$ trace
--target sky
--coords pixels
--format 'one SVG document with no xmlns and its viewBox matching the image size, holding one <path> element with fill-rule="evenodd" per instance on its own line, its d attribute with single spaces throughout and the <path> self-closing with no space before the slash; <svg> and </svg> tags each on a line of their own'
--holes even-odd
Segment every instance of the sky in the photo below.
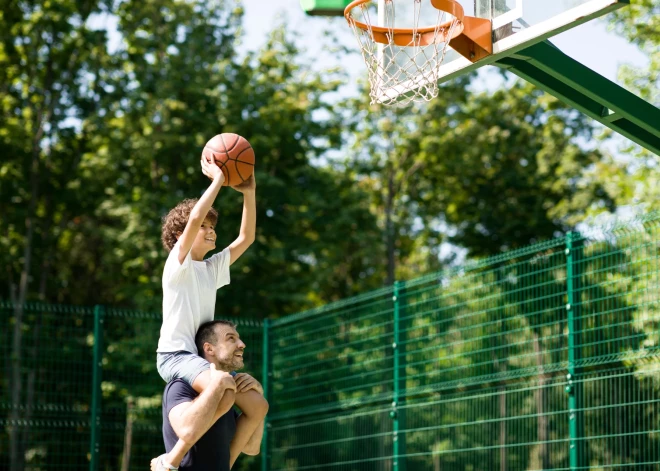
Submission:
<svg viewBox="0 0 660 471">
<path fill-rule="evenodd" d="M 322 39 L 321 31 L 332 28 L 352 46 L 355 40 L 344 18 L 309 17 L 303 11 L 298 0 L 244 0 L 245 11 L 244 22 L 245 35 L 244 48 L 255 49 L 262 45 L 268 31 L 285 17 L 288 27 L 303 35 L 300 40 L 321 63 L 327 62 L 328 65 L 337 65 L 329 55 L 324 55 L 319 43 Z M 617 74 L 620 65 L 626 63 L 641 67 L 648 62 L 648 58 L 633 45 L 615 33 L 607 30 L 607 15 L 604 20 L 595 20 L 576 27 L 555 37 L 552 42 L 565 53 L 602 75 L 618 83 Z M 340 64 L 362 74 L 365 67 L 360 56 L 348 58 Z M 498 79 L 487 74 L 478 79 L 493 80 Z M 557 2 L 561 0 L 551 0 Z"/>
</svg>

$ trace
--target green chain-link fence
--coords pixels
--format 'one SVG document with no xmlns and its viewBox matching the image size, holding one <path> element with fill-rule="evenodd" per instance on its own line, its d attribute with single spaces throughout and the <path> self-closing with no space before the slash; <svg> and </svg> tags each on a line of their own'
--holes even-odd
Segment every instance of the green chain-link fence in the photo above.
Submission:
<svg viewBox="0 0 660 471">
<path fill-rule="evenodd" d="M 659 347 L 660 253 L 659 223 L 655 217 L 589 238 L 573 234 L 456 269 L 419 278 L 318 309 L 272 321 L 269 331 L 271 361 L 268 460 L 263 469 L 282 470 L 522 470 L 615 469 L 660 470 L 660 351 Z"/>
<path fill-rule="evenodd" d="M 237 469 L 288 470 L 558 470 L 599 469 L 660 470 L 660 220 L 652 218 L 587 238 L 575 234 L 444 272 L 436 273 L 310 311 L 260 323 L 239 320 L 239 330 L 248 345 L 248 370 L 263 382 L 271 407 L 262 457 L 240 459 Z M 12 455 L 19 470 L 73 469 L 77 470 L 146 469 L 149 459 L 162 451 L 160 400 L 163 384 L 155 370 L 155 351 L 161 315 L 100 308 L 0 304 L 1 325 L 0 350 L 5 374 L 1 378 L 0 468 L 8 469 Z M 20 346 L 14 328 L 20 325 Z"/>
<path fill-rule="evenodd" d="M 161 314 L 97 307 L 77 307 L 30 304 L 21 307 L 8 303 L 0 303 L 0 356 L 4 373 L 0 381 L 0 469 L 35 470 L 111 470 L 148 469 L 150 459 L 163 452 L 161 396 L 165 384 L 156 371 L 156 348 L 161 322 Z M 246 370 L 261 379 L 262 321 L 234 320 L 246 345 Z M 259 469 L 259 457 L 242 456 L 235 469 Z M 16 335 L 17 318 L 21 319 L 21 335 Z"/>
</svg>

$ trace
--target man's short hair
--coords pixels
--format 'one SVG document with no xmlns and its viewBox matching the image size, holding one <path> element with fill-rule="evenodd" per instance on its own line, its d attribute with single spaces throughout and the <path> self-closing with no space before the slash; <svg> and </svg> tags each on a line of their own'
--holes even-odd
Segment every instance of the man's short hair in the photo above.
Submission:
<svg viewBox="0 0 660 471">
<path fill-rule="evenodd" d="M 232 322 L 227 320 L 214 320 L 203 323 L 198 330 L 195 337 L 195 343 L 199 355 L 203 357 L 204 355 L 203 347 L 206 342 L 216 346 L 217 338 L 214 327 L 217 325 L 225 325 L 235 329 L 236 325 Z"/>
</svg>

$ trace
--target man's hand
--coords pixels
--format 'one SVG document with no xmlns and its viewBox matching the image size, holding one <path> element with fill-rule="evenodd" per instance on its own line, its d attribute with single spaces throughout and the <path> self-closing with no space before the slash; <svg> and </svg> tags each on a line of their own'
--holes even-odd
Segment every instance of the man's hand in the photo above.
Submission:
<svg viewBox="0 0 660 471">
<path fill-rule="evenodd" d="M 210 160 L 203 156 L 202 157 L 200 162 L 201 164 L 203 174 L 209 178 L 214 181 L 218 179 L 220 184 L 224 184 L 225 178 L 224 174 L 213 158 Z"/>
<path fill-rule="evenodd" d="M 253 173 L 249 178 L 239 185 L 237 185 L 233 187 L 235 190 L 244 194 L 252 192 L 253 193 L 255 192 L 256 188 L 256 181 Z"/>
<path fill-rule="evenodd" d="M 217 369 L 215 364 L 211 363 L 210 366 L 210 383 L 219 385 L 225 390 L 233 390 L 235 393 L 237 389 L 237 385 L 234 379 L 230 373 Z"/>
<path fill-rule="evenodd" d="M 244 373 L 239 373 L 233 378 L 236 384 L 236 393 L 244 393 L 252 389 L 256 391 L 263 396 L 263 389 L 261 384 L 254 378 L 248 374 Z"/>
</svg>

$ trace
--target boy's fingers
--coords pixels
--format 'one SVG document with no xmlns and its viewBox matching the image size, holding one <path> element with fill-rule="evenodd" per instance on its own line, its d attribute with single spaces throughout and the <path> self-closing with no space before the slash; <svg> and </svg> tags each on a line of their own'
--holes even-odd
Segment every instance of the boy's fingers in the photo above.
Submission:
<svg viewBox="0 0 660 471">
<path fill-rule="evenodd" d="M 210 369 L 214 371 L 216 371 L 216 365 L 213 363 L 210 364 Z"/>
<path fill-rule="evenodd" d="M 242 386 L 245 382 L 246 381 L 245 378 L 240 378 L 239 380 L 235 379 L 237 386 L 238 387 L 242 387 Z"/>
<path fill-rule="evenodd" d="M 242 382 L 240 386 L 241 393 L 242 392 L 244 392 L 252 388 L 254 381 L 251 377 L 252 381 L 248 380 Z"/>
</svg>

